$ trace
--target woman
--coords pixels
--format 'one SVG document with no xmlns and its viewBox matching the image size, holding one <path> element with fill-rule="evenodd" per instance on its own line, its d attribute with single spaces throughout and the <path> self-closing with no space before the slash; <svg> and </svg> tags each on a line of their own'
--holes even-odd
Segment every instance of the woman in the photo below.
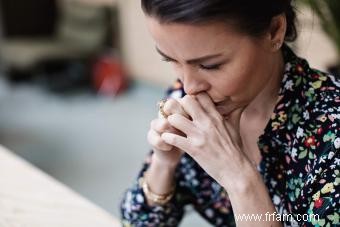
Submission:
<svg viewBox="0 0 340 227">
<path fill-rule="evenodd" d="M 169 91 L 166 102 L 161 105 L 159 117 L 151 122 L 148 139 L 153 148 L 133 187 L 128 190 L 121 205 L 124 226 L 177 226 L 183 216 L 185 205 L 190 204 L 208 221 L 215 226 L 331 226 L 339 224 L 339 197 L 340 97 L 340 81 L 335 77 L 311 68 L 305 60 L 296 56 L 285 43 L 296 39 L 295 14 L 290 0 L 210 0 L 142 0 L 142 6 L 151 35 L 161 56 L 172 65 L 179 79 Z"/>
</svg>

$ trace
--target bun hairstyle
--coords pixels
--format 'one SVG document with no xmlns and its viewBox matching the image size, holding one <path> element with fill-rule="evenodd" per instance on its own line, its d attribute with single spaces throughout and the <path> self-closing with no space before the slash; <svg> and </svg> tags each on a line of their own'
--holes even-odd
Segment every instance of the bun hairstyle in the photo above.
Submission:
<svg viewBox="0 0 340 227">
<path fill-rule="evenodd" d="M 143 10 L 146 15 L 157 18 L 162 23 L 174 23 L 197 24 L 202 24 L 210 22 L 225 22 L 234 26 L 241 32 L 253 36 L 260 36 L 268 31 L 272 18 L 281 14 L 285 14 L 287 22 L 287 29 L 285 37 L 285 41 L 293 41 L 297 38 L 296 21 L 296 15 L 294 7 L 292 5 L 292 0 L 141 0 Z"/>
</svg>

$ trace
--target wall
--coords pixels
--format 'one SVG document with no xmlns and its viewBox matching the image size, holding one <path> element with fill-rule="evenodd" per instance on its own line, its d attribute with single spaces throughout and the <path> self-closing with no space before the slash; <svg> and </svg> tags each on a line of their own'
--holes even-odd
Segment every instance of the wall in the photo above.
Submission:
<svg viewBox="0 0 340 227">
<path fill-rule="evenodd" d="M 328 37 L 324 33 L 321 28 L 317 17 L 314 13 L 309 10 L 304 9 L 298 14 L 299 20 L 299 37 L 296 44 L 297 48 L 297 53 L 301 56 L 305 57 L 309 61 L 310 65 L 314 67 L 322 70 L 326 70 L 328 66 L 336 63 L 337 59 L 336 50 Z"/>
<path fill-rule="evenodd" d="M 170 67 L 160 60 L 160 56 L 156 53 L 154 45 L 146 29 L 142 11 L 140 8 L 140 0 L 121 0 L 118 2 L 120 9 L 121 26 L 122 38 L 121 36 L 123 54 L 127 65 L 130 70 L 130 74 L 134 76 L 134 78 L 148 81 L 165 86 L 170 83 L 176 78 Z M 327 38 L 320 29 L 316 16 L 304 9 L 299 12 L 300 24 L 299 28 L 300 36 L 296 45 L 298 54 L 305 57 L 309 60 L 311 65 L 325 71 L 327 65 L 335 63 L 336 57 L 335 49 Z"/>
<path fill-rule="evenodd" d="M 175 76 L 168 65 L 160 60 L 161 58 L 156 52 L 153 42 L 147 31 L 145 24 L 143 13 L 140 7 L 140 0 L 122 0 L 119 2 L 121 23 L 121 37 L 122 49 L 127 66 L 130 70 L 130 74 L 135 78 L 147 81 L 165 86 L 174 80 Z"/>
</svg>

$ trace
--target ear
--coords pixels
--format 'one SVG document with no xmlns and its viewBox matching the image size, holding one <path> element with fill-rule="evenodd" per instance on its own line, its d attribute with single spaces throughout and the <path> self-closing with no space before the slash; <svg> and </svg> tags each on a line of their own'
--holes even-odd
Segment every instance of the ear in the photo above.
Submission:
<svg viewBox="0 0 340 227">
<path fill-rule="evenodd" d="M 285 36 L 287 27 L 287 23 L 285 14 L 281 14 L 272 18 L 268 33 L 268 41 L 270 46 L 270 50 L 275 52 L 279 50 L 281 47 L 284 41 Z"/>
</svg>

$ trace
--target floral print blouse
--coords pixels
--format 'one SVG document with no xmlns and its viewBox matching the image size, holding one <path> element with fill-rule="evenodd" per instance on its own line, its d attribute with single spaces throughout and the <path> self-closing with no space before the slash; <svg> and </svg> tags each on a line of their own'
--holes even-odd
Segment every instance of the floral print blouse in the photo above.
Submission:
<svg viewBox="0 0 340 227">
<path fill-rule="evenodd" d="M 278 101 L 263 134 L 259 137 L 258 144 L 262 157 L 261 161 L 257 168 L 267 187 L 278 215 L 290 214 L 293 218 L 282 220 L 283 226 L 339 226 L 340 203 L 339 199 L 340 169 L 340 80 L 334 76 L 310 68 L 306 60 L 297 57 L 286 44 L 283 48 L 285 64 L 285 70 L 280 88 Z M 235 226 L 235 220 L 227 192 L 202 169 L 191 157 L 185 154 L 181 159 L 175 174 L 177 185 L 175 195 L 169 203 L 163 206 L 148 206 L 142 190 L 137 180 L 150 165 L 150 152 L 133 186 L 125 193 L 121 206 L 121 213 L 123 226 L 178 226 L 184 214 L 184 206 L 191 204 L 199 214 L 214 226 Z M 181 83 L 178 81 L 168 92 L 168 97 L 183 97 L 184 93 Z M 301 215 L 310 215 L 309 218 Z"/>
</svg>

